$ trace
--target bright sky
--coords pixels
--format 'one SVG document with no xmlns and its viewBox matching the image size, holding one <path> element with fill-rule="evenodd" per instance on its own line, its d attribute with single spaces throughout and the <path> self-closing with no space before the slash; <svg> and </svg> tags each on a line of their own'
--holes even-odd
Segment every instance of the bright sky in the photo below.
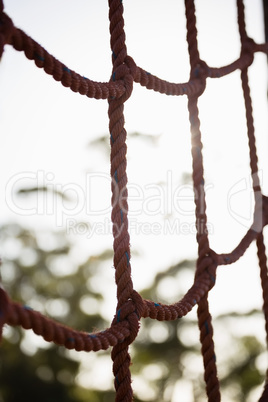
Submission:
<svg viewBox="0 0 268 402">
<path fill-rule="evenodd" d="M 108 135 L 107 101 L 89 99 L 64 88 L 14 49 L 7 46 L 0 67 L 0 77 L 1 173 L 1 222 L 18 221 L 23 224 L 40 228 L 65 229 L 77 243 L 80 255 L 101 251 L 105 247 L 111 247 L 109 160 L 105 149 L 89 143 L 101 136 Z M 125 107 L 126 128 L 129 133 L 136 132 L 149 135 L 143 142 L 132 136 L 128 142 L 128 165 L 131 245 L 133 250 L 132 263 L 134 285 L 138 290 L 149 284 L 157 270 L 162 270 L 184 258 L 195 258 L 194 209 L 191 186 L 183 180 L 183 175 L 191 172 L 190 139 L 186 97 L 169 97 L 144 89 L 135 83 L 133 95 Z M 246 129 L 239 73 L 217 80 L 208 80 L 206 93 L 200 98 L 201 129 L 203 136 L 205 173 L 211 246 L 218 252 L 229 252 L 235 247 L 251 223 L 252 210 Z M 40 2 L 29 0 L 5 0 L 5 10 L 17 25 L 70 68 L 93 80 L 108 82 L 111 70 L 109 35 L 108 7 L 106 1 L 80 0 L 76 1 L 64 0 Z M 174 82 L 188 81 L 189 69 L 183 1 L 137 0 L 124 0 L 125 24 L 128 52 L 139 66 L 164 79 Z M 240 48 L 234 0 L 198 0 L 196 4 L 200 55 L 211 66 L 220 66 L 230 63 L 239 56 Z M 217 313 L 228 310 L 262 307 L 254 245 L 235 267 L 223 267 L 219 268 L 217 288 L 211 294 L 211 311 Z M 250 70 L 257 142 L 264 191 L 267 195 L 267 61 L 265 55 L 257 54 Z M 38 184 L 62 191 L 73 199 L 73 203 L 63 203 L 55 199 L 28 197 L 26 204 L 21 197 L 14 198 L 14 190 Z M 259 43 L 264 41 L 263 19 L 260 0 L 245 0 L 248 33 Z M 238 283 L 241 296 L 237 300 L 236 291 Z M 38 206 L 38 213 L 30 211 Z"/>
</svg>

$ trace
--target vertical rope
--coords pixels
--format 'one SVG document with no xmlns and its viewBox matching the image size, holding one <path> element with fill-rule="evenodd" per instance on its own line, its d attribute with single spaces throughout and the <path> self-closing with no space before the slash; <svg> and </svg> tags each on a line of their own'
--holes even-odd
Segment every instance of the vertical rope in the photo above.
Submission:
<svg viewBox="0 0 268 402">
<path fill-rule="evenodd" d="M 237 17 L 239 32 L 241 40 L 241 44 L 243 45 L 243 44 L 247 39 L 248 38 L 246 30 L 245 15 L 245 11 L 244 4 L 243 0 L 237 0 L 237 13 L 238 11 Z"/>
<path fill-rule="evenodd" d="M 265 319 L 265 326 L 267 339 L 266 340 L 268 345 L 268 282 L 267 261 L 266 252 L 263 235 L 262 233 L 258 236 L 257 241 L 257 252 L 259 261 L 260 271 L 261 282 L 263 294 L 263 308 Z"/>
<path fill-rule="evenodd" d="M 195 7 L 194 0 L 185 0 L 185 5 L 186 23 L 187 33 L 188 51 L 190 59 L 190 63 L 191 67 L 196 66 L 199 62 L 200 58 L 199 55 L 197 37 L 196 19 L 195 12 Z"/>
<path fill-rule="evenodd" d="M 198 254 L 200 259 L 203 259 L 210 251 L 209 245 L 207 225 L 205 191 L 204 187 L 205 183 L 204 178 L 204 174 L 202 150 L 203 146 L 201 139 L 200 123 L 197 102 L 197 98 L 193 97 L 189 97 L 188 104 L 189 115 L 191 127 L 191 146 L 192 158 L 193 176 L 194 198 L 195 204 L 196 224 L 198 248 Z"/>
<path fill-rule="evenodd" d="M 267 44 L 257 45 L 247 35 L 243 0 L 237 0 L 238 24 L 241 43 L 241 53 L 239 59 L 227 66 L 215 69 L 206 65 L 199 55 L 194 0 L 185 0 L 188 49 L 191 69 L 189 82 L 182 84 L 173 84 L 160 79 L 137 67 L 127 53 L 122 0 L 109 0 L 110 38 L 112 53 L 112 73 L 110 83 L 97 83 L 79 75 L 54 58 L 36 42 L 22 31 L 14 27 L 12 20 L 4 12 L 3 0 L 0 0 L 0 58 L 3 52 L 5 44 L 11 43 L 16 50 L 23 50 L 27 58 L 35 61 L 36 65 L 75 92 L 97 99 L 108 99 L 109 105 L 108 109 L 111 150 L 111 166 L 112 212 L 115 279 L 117 287 L 117 305 L 115 317 L 110 328 L 97 334 L 86 334 L 61 325 L 37 313 L 10 301 L 5 291 L 0 288 L 0 339 L 4 323 L 21 326 L 26 329 L 32 328 L 35 333 L 42 336 L 46 340 L 61 344 L 70 349 L 95 351 L 113 346 L 112 353 L 113 366 L 117 402 L 129 402 L 133 400 L 130 369 L 131 359 L 127 350 L 138 334 L 140 317 L 149 317 L 161 320 L 174 320 L 187 314 L 197 302 L 198 323 L 205 373 L 206 391 L 210 402 L 221 401 L 214 348 L 212 320 L 209 310 L 208 298 L 209 290 L 215 285 L 217 265 L 229 264 L 240 258 L 253 240 L 257 239 L 257 244 L 264 304 L 263 305 L 266 333 L 268 338 L 268 287 L 267 260 L 263 238 L 262 228 L 268 222 L 267 207 L 267 197 L 262 195 L 258 173 L 258 162 L 255 138 L 252 104 L 248 79 L 248 68 L 251 64 L 256 51 L 268 52 Z M 128 230 L 128 206 L 126 146 L 127 133 L 124 127 L 124 104 L 132 93 L 134 79 L 142 85 L 168 95 L 187 95 L 191 132 L 193 181 L 198 249 L 198 255 L 194 285 L 180 302 L 169 306 L 144 300 L 133 288 L 130 259 L 130 238 Z M 253 225 L 232 253 L 219 255 L 210 249 L 208 236 L 201 132 L 198 107 L 198 100 L 205 88 L 207 77 L 216 78 L 228 74 L 236 69 L 240 69 L 245 104 L 251 172 L 255 199 L 255 205 Z M 268 401 L 268 382 L 266 384 L 260 401 Z"/>
<path fill-rule="evenodd" d="M 261 191 L 260 182 L 258 174 L 258 161 L 256 145 L 252 103 L 248 78 L 248 66 L 241 70 L 241 80 L 245 106 L 249 148 L 250 158 L 250 163 L 252 182 L 254 193 L 255 204 L 252 228 L 255 232 L 260 233 L 257 238 L 257 251 L 260 269 L 261 282 L 263 293 L 263 310 L 265 319 L 266 339 L 266 343 L 268 346 L 268 288 L 267 265 L 267 261 L 263 236 L 262 231 L 264 225 L 263 214 L 263 197 Z M 238 22 L 242 51 L 249 54 L 252 63 L 254 56 L 254 43 L 248 36 L 246 30 L 244 0 L 237 0 Z M 266 381 L 263 393 L 259 400 L 260 402 L 264 402 L 268 400 L 268 370 L 266 373 Z"/>
<path fill-rule="evenodd" d="M 198 257 L 196 271 L 196 276 L 200 275 L 200 271 L 209 268 L 202 263 L 206 257 L 210 254 L 210 250 L 208 237 L 206 209 L 204 171 L 202 150 L 203 146 L 201 138 L 200 124 L 198 108 L 197 104 L 198 100 L 198 96 L 188 96 L 188 106 L 191 129 L 193 179 L 197 235 L 196 236 L 198 244 Z M 215 361 L 215 357 L 213 337 L 213 331 L 207 298 L 209 297 L 207 292 L 199 303 L 197 313 L 200 332 L 201 351 L 202 351 L 204 367 L 205 371 L 204 376 L 208 398 L 210 402 L 216 402 L 220 401 L 219 382 L 217 376 L 217 371 Z M 187 27 L 187 38 L 191 69 L 191 78 L 201 77 L 199 52 L 198 51 L 197 34 L 195 12 L 194 1 L 190 0 L 185 0 Z M 203 84 L 203 90 L 205 87 L 205 80 Z M 212 278 L 212 282 L 215 282 L 215 278 Z"/>
<path fill-rule="evenodd" d="M 14 27 L 12 20 L 3 12 L 4 8 L 3 0 L 0 0 L 0 59 L 1 59 L 4 49 L 5 44 L 8 43 L 13 31 Z M 10 306 L 9 299 L 6 292 L 2 288 L 0 282 L 0 343 L 2 339 L 2 335 L 4 324 L 7 322 L 8 310 L 10 310 Z M 0 263 L 1 266 L 1 260 Z"/>
<path fill-rule="evenodd" d="M 263 200 L 261 190 L 259 177 L 258 172 L 258 160 L 256 146 L 255 134 L 252 103 L 249 86 L 248 79 L 248 73 L 247 69 L 241 70 L 241 79 L 245 106 L 248 137 L 249 150 L 250 158 L 250 163 L 252 183 L 254 193 L 255 205 L 254 212 L 252 229 L 258 233 L 262 230 L 263 226 Z"/>
<path fill-rule="evenodd" d="M 221 398 L 219 390 L 219 382 L 217 376 L 216 357 L 214 351 L 213 330 L 212 323 L 212 319 L 209 310 L 208 302 L 207 298 L 208 294 L 202 298 L 198 305 L 198 320 L 200 332 L 200 338 L 202 346 L 201 350 L 202 352 L 205 370 L 204 376 L 206 384 L 206 389 L 208 397 L 208 402 L 219 402 Z"/>
<path fill-rule="evenodd" d="M 198 100 L 198 95 L 188 96 L 188 106 L 191 129 L 191 145 L 192 159 L 193 175 L 194 197 L 196 209 L 196 220 L 197 238 L 199 249 L 199 257 L 201 258 L 209 252 L 209 247 L 207 226 L 206 207 L 204 185 L 204 174 L 202 150 L 203 146 L 201 139 L 199 113 L 197 104 Z M 200 63 L 197 40 L 197 35 L 194 0 L 185 0 L 185 5 L 187 25 L 187 38 L 191 69 L 191 77 L 199 78 L 201 72 L 200 67 Z"/>
<path fill-rule="evenodd" d="M 250 165 L 252 177 L 254 181 L 253 185 L 258 191 L 260 188 L 260 184 L 258 176 L 258 160 L 256 147 L 255 134 L 252 103 L 249 85 L 248 78 L 248 69 L 243 69 L 241 72 L 241 79 L 244 98 L 246 114 L 246 118 L 248 134 L 248 138 L 250 153 Z"/>
<path fill-rule="evenodd" d="M 198 78 L 202 81 L 202 90 L 198 95 L 192 96 L 188 96 L 188 106 L 191 129 L 191 144 L 193 175 L 194 196 L 195 204 L 196 224 L 198 248 L 198 257 L 196 271 L 197 278 L 201 270 L 207 270 L 210 277 L 209 267 L 204 266 L 203 262 L 210 253 L 208 236 L 205 194 L 204 184 L 205 186 L 202 150 L 203 146 L 201 138 L 200 124 L 198 106 L 198 98 L 205 88 L 206 80 L 202 77 L 203 73 L 200 63 L 198 47 L 194 0 L 185 0 L 187 27 L 187 33 L 188 49 L 190 58 L 191 72 L 191 79 Z M 199 301 L 197 313 L 200 332 L 200 337 L 201 347 L 205 372 L 204 377 L 206 384 L 206 391 L 210 402 L 216 402 L 220 401 L 219 381 L 218 381 L 215 361 L 215 357 L 213 337 L 213 329 L 207 300 L 208 293 Z M 211 287 L 214 285 L 215 277 L 211 277 Z"/>
<path fill-rule="evenodd" d="M 131 306 L 128 302 L 133 296 L 133 285 L 131 277 L 130 252 L 130 240 L 128 230 L 128 204 L 127 200 L 128 194 L 127 188 L 126 159 L 126 131 L 124 127 L 124 103 L 131 94 L 134 79 L 129 68 L 126 64 L 127 56 L 127 51 L 125 41 L 123 10 L 122 0 L 109 0 L 109 8 L 110 30 L 113 68 L 111 80 L 116 81 L 123 80 L 126 88 L 125 94 L 118 99 L 110 99 L 108 112 L 109 116 L 109 121 L 111 152 L 112 203 L 112 216 L 114 244 L 113 242 L 114 254 L 115 278 L 117 286 L 117 297 L 118 301 L 116 315 L 113 324 L 126 320 L 128 321 L 131 331 L 130 337 L 114 347 L 111 354 L 113 362 L 113 370 L 115 378 L 116 401 L 125 402 L 133 401 L 133 393 L 131 385 L 131 376 L 129 368 L 131 360 L 128 350 L 128 346 L 135 338 L 138 332 L 139 326 L 139 314 L 132 311 Z"/>
<path fill-rule="evenodd" d="M 266 340 L 266 344 L 268 347 L 268 275 L 267 260 L 263 234 L 261 233 L 257 239 L 257 252 L 259 261 L 262 290 L 263 300 L 263 311 L 265 319 Z M 268 369 L 266 372 L 266 382 L 263 393 L 259 401 L 264 402 L 268 400 Z"/>
<path fill-rule="evenodd" d="M 252 181 L 253 191 L 254 189 L 255 206 L 252 229 L 258 233 L 263 229 L 263 218 L 262 197 L 259 177 L 258 172 L 258 160 L 256 146 L 255 133 L 252 102 L 251 97 L 248 76 L 248 67 L 241 69 L 241 80 L 246 114 L 246 118 L 250 159 L 250 164 Z M 254 55 L 254 43 L 247 35 L 245 19 L 245 12 L 243 0 L 237 0 L 238 19 L 238 23 L 242 52 L 249 55 L 252 64 Z"/>
</svg>

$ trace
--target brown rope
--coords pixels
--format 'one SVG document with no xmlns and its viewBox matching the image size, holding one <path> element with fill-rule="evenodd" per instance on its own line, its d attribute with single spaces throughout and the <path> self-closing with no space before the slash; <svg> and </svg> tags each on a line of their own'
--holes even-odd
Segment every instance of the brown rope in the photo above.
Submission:
<svg viewBox="0 0 268 402">
<path fill-rule="evenodd" d="M 216 358 L 214 350 L 212 319 L 209 312 L 208 299 L 207 301 L 208 294 L 203 297 L 198 306 L 198 318 L 200 333 L 200 341 L 202 345 L 202 350 L 203 359 L 205 370 L 204 377 L 206 384 L 206 389 L 208 397 L 208 401 L 212 402 L 216 402 L 220 401 L 219 380 L 218 382 L 216 363 Z"/>
<path fill-rule="evenodd" d="M 196 208 L 196 224 L 198 248 L 198 257 L 196 269 L 196 276 L 199 276 L 203 269 L 207 270 L 210 268 L 203 264 L 203 262 L 210 252 L 207 227 L 206 204 L 204 187 L 205 183 L 202 151 L 203 145 L 202 146 L 198 106 L 198 98 L 203 92 L 206 86 L 205 65 L 199 58 L 194 0 L 185 0 L 187 27 L 187 34 L 188 48 L 190 59 L 191 71 L 190 76 L 200 80 L 200 85 L 201 89 L 198 96 L 188 96 L 188 102 L 189 118 L 191 126 L 192 159 L 193 175 L 194 196 Z M 220 401 L 219 381 L 218 382 L 215 360 L 212 323 L 207 300 L 208 296 L 208 291 L 199 302 L 197 311 L 200 334 L 200 340 L 202 347 L 202 351 L 204 367 L 205 372 L 204 377 L 206 384 L 207 397 L 210 402 L 216 402 Z M 211 279 L 211 288 L 215 284 L 217 263 L 215 263 L 213 272 L 209 272 Z"/>
<path fill-rule="evenodd" d="M 3 324 L 19 325 L 26 329 L 31 329 L 46 340 L 79 351 L 97 351 L 112 348 L 111 354 L 115 379 L 116 402 L 128 402 L 133 400 L 133 392 L 131 382 L 129 345 L 134 342 L 139 330 L 141 317 L 167 321 L 182 318 L 198 304 L 197 312 L 207 396 L 210 402 L 220 401 L 220 392 L 214 348 L 212 318 L 209 311 L 208 297 L 210 289 L 215 285 L 217 266 L 231 264 L 241 258 L 252 242 L 256 240 L 257 244 L 261 281 L 263 293 L 263 309 L 265 318 L 266 334 L 268 334 L 268 291 L 267 260 L 263 237 L 263 228 L 268 222 L 268 198 L 262 193 L 258 173 L 258 162 L 255 138 L 252 104 L 248 79 L 248 68 L 252 63 L 256 52 L 268 53 L 268 43 L 256 44 L 247 34 L 243 0 L 237 0 L 238 25 L 241 42 L 241 52 L 239 58 L 228 65 L 218 68 L 208 66 L 199 56 L 194 0 L 185 0 L 185 8 L 188 49 L 191 67 L 189 81 L 184 83 L 171 83 L 156 76 L 137 66 L 127 52 L 122 0 L 109 0 L 110 39 L 112 54 L 112 72 L 109 82 L 96 82 L 80 75 L 59 61 L 23 31 L 15 27 L 12 21 L 4 12 L 3 2 L 0 0 L 0 58 L 7 43 L 19 51 L 23 51 L 27 58 L 34 61 L 37 67 L 41 68 L 64 86 L 83 95 L 97 99 L 107 99 L 108 107 L 111 153 L 111 168 L 112 212 L 115 279 L 117 290 L 117 305 L 115 315 L 110 327 L 104 331 L 89 333 L 78 331 L 56 322 L 29 308 L 12 301 L 4 290 L 0 287 L 0 329 L 2 333 Z M 149 89 L 168 95 L 187 96 L 191 134 L 191 144 L 196 233 L 198 253 L 194 283 L 181 300 L 171 305 L 145 300 L 135 291 L 131 276 L 131 267 L 130 238 L 128 230 L 127 149 L 126 142 L 127 133 L 124 127 L 124 105 L 132 93 L 134 81 Z M 241 70 L 241 82 L 245 105 L 252 185 L 255 198 L 255 207 L 251 226 L 234 250 L 229 253 L 216 254 L 210 247 L 207 226 L 204 173 L 202 149 L 203 148 L 198 107 L 199 96 L 205 91 L 207 78 L 220 78 L 236 70 Z M 260 401 L 268 401 L 268 385 L 266 384 Z"/>
<path fill-rule="evenodd" d="M 111 79 L 114 83 L 118 80 L 123 80 L 125 87 L 125 93 L 118 99 L 109 100 L 109 122 L 111 150 L 112 207 L 112 215 L 114 242 L 114 256 L 115 278 L 117 286 L 117 297 L 118 301 L 116 314 L 113 324 L 114 326 L 118 322 L 128 321 L 130 330 L 130 336 L 121 343 L 114 346 L 112 353 L 113 366 L 113 370 L 115 378 L 116 401 L 123 401 L 128 402 L 133 400 L 133 393 L 131 385 L 131 376 L 129 368 L 131 360 L 128 350 L 129 345 L 133 342 L 138 333 L 139 327 L 140 311 L 136 311 L 135 300 L 139 294 L 134 294 L 131 276 L 130 251 L 130 237 L 128 231 L 128 205 L 127 201 L 128 195 L 127 189 L 126 158 L 127 147 L 126 146 L 126 138 L 127 134 L 124 125 L 124 102 L 131 96 L 134 78 L 131 70 L 126 63 L 127 51 L 125 41 L 123 10 L 123 6 L 121 0 L 109 0 L 110 9 L 109 13 L 113 69 Z M 132 303 L 128 303 L 131 299 Z"/>
<path fill-rule="evenodd" d="M 50 54 L 41 46 L 24 32 L 22 30 L 12 26 L 11 33 L 3 35 L 5 38 L 4 43 L 11 44 L 16 50 L 24 52 L 27 58 L 34 61 L 37 67 L 43 68 L 45 72 L 53 77 L 56 81 L 60 81 L 62 85 L 69 88 L 73 91 L 92 98 L 99 99 L 109 99 L 121 97 L 125 91 L 125 87 L 123 82 L 115 82 L 111 81 L 102 83 L 93 81 L 73 71 Z M 191 96 L 199 94 L 202 88 L 202 84 L 198 78 L 194 77 L 187 82 L 179 84 L 166 81 L 137 66 L 134 76 L 134 81 L 147 88 L 163 94 L 176 96 L 185 95 Z M 252 57 L 242 49 L 240 57 L 234 62 L 220 68 L 215 68 L 207 66 L 205 62 L 201 62 L 206 76 L 212 78 L 219 78 L 231 73 L 238 69 L 247 68 L 252 62 Z M 268 53 L 268 44 L 257 44 L 252 41 L 252 54 L 256 52 L 261 52 Z M 8 18 L 5 13 L 1 13 L 2 26 L 7 30 Z"/>
</svg>

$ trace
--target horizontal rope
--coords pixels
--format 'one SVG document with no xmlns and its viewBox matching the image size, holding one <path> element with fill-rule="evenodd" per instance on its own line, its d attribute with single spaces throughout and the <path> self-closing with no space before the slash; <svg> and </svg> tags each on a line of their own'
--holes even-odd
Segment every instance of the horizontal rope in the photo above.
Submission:
<svg viewBox="0 0 268 402">
<path fill-rule="evenodd" d="M 94 351 L 105 350 L 112 346 L 114 346 L 130 336 L 130 331 L 125 321 L 120 322 L 106 330 L 100 332 L 88 333 L 75 330 L 46 317 L 40 313 L 31 309 L 27 306 L 23 306 L 18 303 L 10 301 L 8 307 L 7 305 L 8 312 L 6 316 L 6 323 L 12 326 L 20 325 L 25 329 L 32 329 L 35 334 L 43 337 L 43 339 L 49 342 L 54 342 L 55 344 L 64 346 L 68 349 L 74 349 L 77 351 Z"/>
<path fill-rule="evenodd" d="M 70 88 L 73 92 L 77 92 L 90 98 L 101 99 L 111 99 L 120 98 L 125 93 L 126 89 L 123 81 L 110 82 L 97 82 L 81 75 L 70 69 L 64 64 L 58 60 L 33 39 L 20 29 L 14 27 L 10 38 L 7 43 L 13 46 L 16 50 L 24 52 L 27 58 L 34 61 L 37 67 L 44 69 L 45 72 L 50 75 L 57 81 L 61 82 L 63 86 Z M 202 86 L 198 78 L 190 80 L 184 83 L 173 83 L 160 78 L 137 66 L 135 76 L 133 77 L 135 82 L 147 88 L 166 95 L 173 96 L 179 96 L 184 95 L 193 96 L 199 93 Z M 225 66 L 218 68 L 206 66 L 205 76 L 211 78 L 219 78 L 231 73 L 236 70 L 248 67 L 252 62 L 252 55 L 256 52 L 262 52 L 268 54 L 268 44 L 257 44 L 253 42 L 251 48 L 251 56 L 247 50 L 241 53 L 240 57 L 235 61 Z"/>
<path fill-rule="evenodd" d="M 257 44 L 247 35 L 243 0 L 237 0 L 237 19 L 241 44 L 240 56 L 230 64 L 217 68 L 208 66 L 200 57 L 199 53 L 194 0 L 185 0 L 185 7 L 188 50 L 190 62 L 189 81 L 184 83 L 172 83 L 160 78 L 137 66 L 127 51 L 122 0 L 109 0 L 110 37 L 112 56 L 112 70 L 111 79 L 107 82 L 97 82 L 77 73 L 55 58 L 23 31 L 15 27 L 11 18 L 3 12 L 3 1 L 0 0 L 0 57 L 6 44 L 12 45 L 16 50 L 24 52 L 27 58 L 34 61 L 37 67 L 41 68 L 64 86 L 82 95 L 96 99 L 107 99 L 109 104 L 109 123 L 111 146 L 112 219 L 113 224 L 115 281 L 117 286 L 117 306 L 115 315 L 110 327 L 103 331 L 88 333 L 70 328 L 10 299 L 6 292 L 0 287 L 0 325 L 1 333 L 4 324 L 19 325 L 25 329 L 31 329 L 46 340 L 76 351 L 94 351 L 105 350 L 112 346 L 113 371 L 115 378 L 116 402 L 131 402 L 133 398 L 130 369 L 131 361 L 128 348 L 138 335 L 141 317 L 167 321 L 179 319 L 186 315 L 197 305 L 198 320 L 207 394 L 209 402 L 220 401 L 220 392 L 215 359 L 212 319 L 207 300 L 209 292 L 215 284 L 217 267 L 233 263 L 243 255 L 253 241 L 257 240 L 258 253 L 264 302 L 263 308 L 266 322 L 266 332 L 268 327 L 267 262 L 262 232 L 264 227 L 268 222 L 268 198 L 262 194 L 258 173 L 258 162 L 255 138 L 252 103 L 248 81 L 248 68 L 252 64 L 256 52 L 268 53 L 268 44 Z M 134 81 L 147 89 L 171 96 L 187 95 L 191 137 L 192 167 L 193 179 L 198 255 L 193 284 L 180 301 L 169 305 L 142 299 L 139 293 L 134 290 L 131 275 L 131 261 L 130 236 L 128 231 L 127 152 L 126 140 L 127 134 L 124 125 L 124 103 L 132 94 Z M 210 248 L 207 224 L 202 147 L 203 149 L 198 107 L 198 98 L 205 91 L 207 78 L 221 78 L 237 70 L 241 71 L 241 85 L 244 96 L 252 186 L 254 193 L 255 205 L 252 225 L 231 253 L 217 254 Z M 265 400 L 268 388 L 266 386 L 260 400 Z M 123 202 L 119 195 L 123 195 Z"/>
<path fill-rule="evenodd" d="M 32 329 L 34 333 L 41 336 L 47 341 L 62 345 L 69 349 L 92 351 L 104 350 L 121 342 L 128 338 L 130 334 L 129 326 L 126 317 L 137 310 L 136 298 L 139 305 L 139 310 L 138 319 L 148 317 L 162 321 L 163 320 L 169 321 L 181 318 L 189 313 L 192 309 L 212 287 L 215 282 L 215 277 L 206 269 L 215 264 L 210 257 L 206 257 L 201 267 L 202 271 L 200 275 L 196 277 L 193 285 L 181 300 L 174 304 L 168 305 L 154 302 L 142 299 L 137 292 L 134 292 L 134 303 L 130 301 L 122 307 L 121 311 L 116 316 L 112 326 L 110 328 L 100 332 L 89 333 L 77 331 L 51 319 L 34 310 L 29 307 L 10 300 L 6 292 L 2 289 L 0 289 L 3 302 L 0 298 L 0 308 L 1 316 L 4 316 L 6 323 L 13 326 L 20 325 L 25 329 Z"/>
</svg>

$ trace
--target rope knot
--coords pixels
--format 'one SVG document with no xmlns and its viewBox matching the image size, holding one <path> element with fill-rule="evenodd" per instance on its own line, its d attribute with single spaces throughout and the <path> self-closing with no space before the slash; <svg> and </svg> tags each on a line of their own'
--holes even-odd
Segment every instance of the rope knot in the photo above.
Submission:
<svg viewBox="0 0 268 402">
<path fill-rule="evenodd" d="M 139 322 L 141 317 L 143 313 L 144 306 L 142 297 L 135 291 L 133 291 L 131 296 L 117 311 L 113 321 L 112 325 L 116 325 L 118 323 L 123 321 L 127 321 L 130 331 L 130 335 L 126 340 L 128 344 L 131 344 L 135 339 L 138 333 L 139 329 Z"/>
<path fill-rule="evenodd" d="M 245 54 L 248 56 L 249 60 L 247 64 L 247 68 L 248 67 L 253 63 L 254 59 L 254 54 L 256 46 L 256 45 L 255 41 L 251 38 L 247 37 L 246 40 L 243 41 L 241 49 L 241 55 Z"/>
<path fill-rule="evenodd" d="M 123 83 L 125 87 L 125 92 L 120 98 L 121 101 L 124 102 L 131 96 L 133 88 L 133 84 L 136 73 L 137 68 L 135 63 L 133 59 L 129 56 L 126 56 L 124 62 L 115 69 L 112 75 L 112 81 L 123 81 Z"/>
<path fill-rule="evenodd" d="M 216 280 L 216 271 L 218 264 L 218 256 L 214 251 L 210 249 L 208 253 L 207 253 L 197 261 L 197 265 L 196 269 L 195 280 L 197 280 L 204 279 L 209 281 L 209 290 L 212 289 L 215 284 Z"/>
<path fill-rule="evenodd" d="M 10 43 L 12 34 L 13 32 L 14 26 L 13 22 L 10 17 L 1 10 L 2 11 L 0 15 L 0 57 L 2 57 L 3 52 L 5 44 Z M 2 9 L 1 5 L 0 6 Z"/>
<path fill-rule="evenodd" d="M 208 66 L 205 61 L 201 60 L 199 60 L 197 64 L 193 67 L 191 71 L 190 80 L 199 86 L 198 87 L 197 96 L 201 96 L 204 91 L 206 87 L 206 79 L 208 76 L 209 69 Z"/>
</svg>

